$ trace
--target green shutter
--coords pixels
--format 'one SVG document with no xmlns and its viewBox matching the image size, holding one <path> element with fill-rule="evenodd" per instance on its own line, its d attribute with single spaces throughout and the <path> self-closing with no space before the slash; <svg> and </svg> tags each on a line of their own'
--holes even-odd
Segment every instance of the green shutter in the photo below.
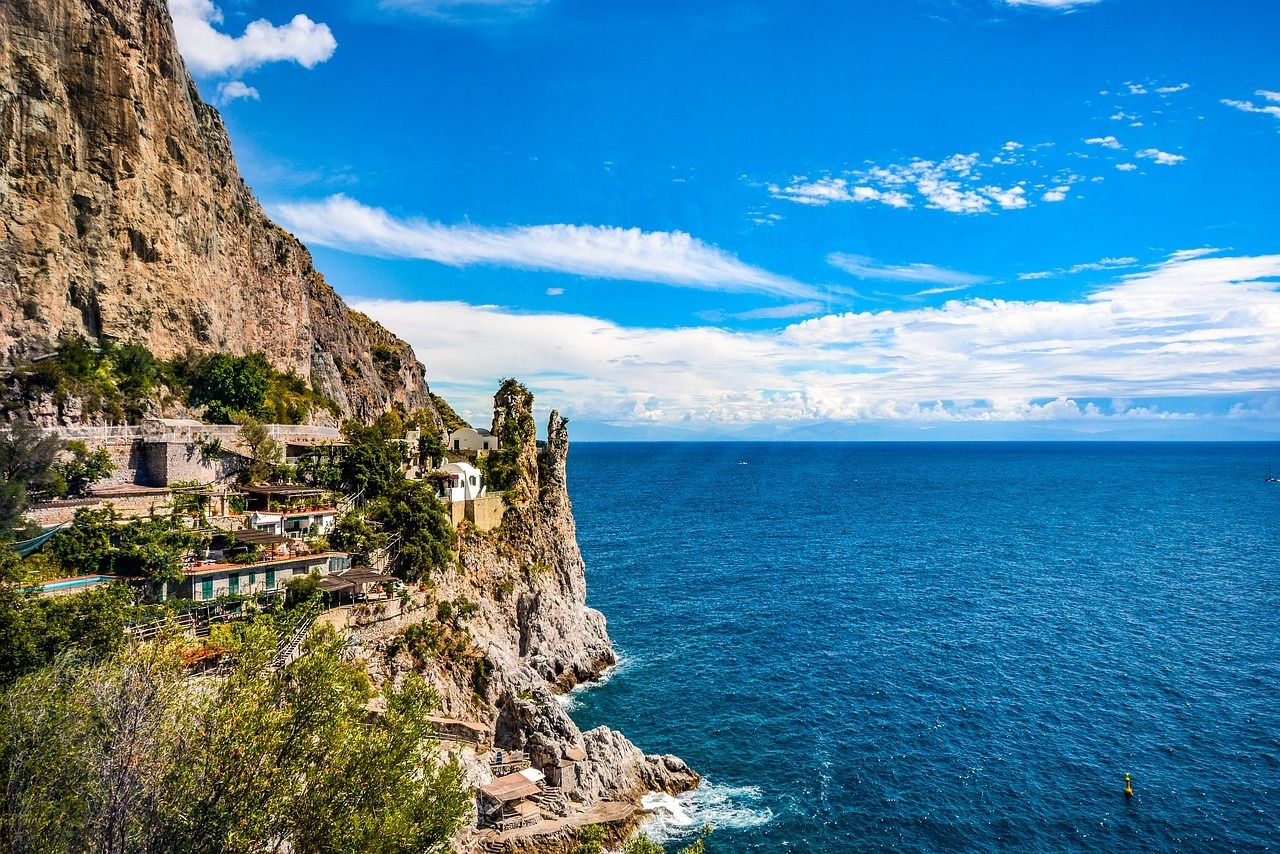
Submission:
<svg viewBox="0 0 1280 854">
<path fill-rule="evenodd" d="M 228 576 L 228 594 L 234 596 L 239 594 L 239 577 L 238 573 L 233 573 Z"/>
<path fill-rule="evenodd" d="M 213 598 L 213 581 L 211 577 L 210 579 L 203 580 L 201 584 L 201 600 L 208 600 Z"/>
<path fill-rule="evenodd" d="M 269 590 L 275 590 L 275 570 L 266 570 L 266 588 Z"/>
</svg>

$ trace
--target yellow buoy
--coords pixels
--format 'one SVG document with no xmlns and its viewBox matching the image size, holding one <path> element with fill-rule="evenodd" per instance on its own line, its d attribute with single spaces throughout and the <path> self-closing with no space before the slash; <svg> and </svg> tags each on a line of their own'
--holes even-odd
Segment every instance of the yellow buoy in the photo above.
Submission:
<svg viewBox="0 0 1280 854">
<path fill-rule="evenodd" d="M 1133 797 L 1133 791 L 1131 783 L 1131 776 L 1127 771 L 1125 774 L 1125 782 L 1124 795 L 1127 797 Z"/>
</svg>

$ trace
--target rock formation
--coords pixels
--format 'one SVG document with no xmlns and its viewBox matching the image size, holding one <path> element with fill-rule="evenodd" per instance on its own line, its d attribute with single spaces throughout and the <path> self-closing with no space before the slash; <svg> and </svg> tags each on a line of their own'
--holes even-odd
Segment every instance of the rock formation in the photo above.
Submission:
<svg viewBox="0 0 1280 854">
<path fill-rule="evenodd" d="M 363 635 L 367 657 L 375 676 L 392 682 L 409 669 L 423 670 L 443 696 L 446 715 L 481 721 L 492 728 L 496 746 L 525 751 L 535 767 L 554 767 L 572 746 L 585 750 L 589 759 L 578 764 L 576 785 L 568 797 L 582 805 L 613 799 L 635 803 L 648 791 L 680 792 L 696 786 L 699 776 L 675 756 L 647 756 L 621 734 L 603 726 L 583 734 L 555 698 L 579 684 L 596 679 L 616 661 L 601 614 L 586 606 L 585 566 L 578 546 L 565 472 L 569 441 L 565 421 L 551 412 L 545 449 L 538 449 L 528 392 L 511 382 L 497 396 L 494 426 L 518 469 L 508 496 L 509 508 L 499 529 L 483 533 L 464 523 L 459 532 L 457 568 L 433 579 L 435 600 L 469 599 L 480 607 L 468 625 L 474 644 L 491 665 L 491 675 L 479 679 L 473 669 L 434 662 L 413 662 L 403 653 L 388 663 L 386 656 L 388 632 L 374 628 Z M 484 783 L 488 776 L 482 768 L 472 779 Z"/>
<path fill-rule="evenodd" d="M 238 172 L 220 115 L 202 101 L 178 50 L 169 13 L 163 0 L 4 0 L 0 5 L 0 361 L 43 354 L 60 335 L 75 333 L 138 341 L 163 358 L 186 351 L 264 352 L 278 369 L 296 372 L 354 416 L 372 418 L 397 401 L 412 410 L 430 406 L 423 370 L 408 345 L 366 317 L 349 309 L 313 266 L 307 248 L 268 219 Z"/>
</svg>

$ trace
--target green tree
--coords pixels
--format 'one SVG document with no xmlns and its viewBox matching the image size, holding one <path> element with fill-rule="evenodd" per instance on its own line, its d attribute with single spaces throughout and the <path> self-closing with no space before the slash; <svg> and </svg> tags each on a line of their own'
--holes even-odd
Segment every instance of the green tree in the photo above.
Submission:
<svg viewBox="0 0 1280 854">
<path fill-rule="evenodd" d="M 432 571 L 449 565 L 452 561 L 455 532 L 446 515 L 442 504 L 428 486 L 421 482 L 402 480 L 382 502 L 374 507 L 373 516 L 387 531 L 400 533 L 402 537 L 397 569 L 405 578 L 414 579 L 429 575 Z"/>
<path fill-rule="evenodd" d="M 261 353 L 244 356 L 219 353 L 203 358 L 192 365 L 190 376 L 191 390 L 188 398 L 193 404 L 207 406 L 206 417 L 216 423 L 233 423 L 236 415 L 258 417 L 264 414 L 267 393 L 274 370 Z"/>
<path fill-rule="evenodd" d="M 353 511 L 346 514 L 339 519 L 327 539 L 331 548 L 357 555 L 366 555 L 385 544 L 386 537 L 359 512 Z"/>
<path fill-rule="evenodd" d="M 33 535 L 33 527 L 22 519 L 32 495 L 45 493 L 58 482 L 56 467 L 58 455 L 63 447 L 62 439 L 46 435 L 30 422 L 18 422 L 0 433 L 0 538 L 24 539 Z"/>
<path fill-rule="evenodd" d="M 261 483 L 271 479 L 283 459 L 283 447 L 272 437 L 267 427 L 250 416 L 241 414 L 237 416 L 236 421 L 240 426 L 237 436 L 247 449 L 246 463 L 240 474 L 248 484 Z"/>
<path fill-rule="evenodd" d="M 375 500 L 388 494 L 404 481 L 403 467 L 405 459 L 405 450 L 402 444 L 391 440 L 402 437 L 390 431 L 392 426 L 385 422 L 365 425 L 353 420 L 343 424 L 343 437 L 347 444 L 342 450 L 342 487 L 352 493 L 364 492 L 365 500 Z"/>
<path fill-rule="evenodd" d="M 91 452 L 84 442 L 69 441 L 66 448 L 72 453 L 72 460 L 58 463 L 55 467 L 65 493 L 74 496 L 82 496 L 90 485 L 110 475 L 116 467 L 108 451 L 103 447 Z"/>
<path fill-rule="evenodd" d="M 358 666 L 342 661 L 343 641 L 330 627 L 316 627 L 304 645 L 304 654 L 275 679 L 262 673 L 275 651 L 277 633 L 270 617 L 218 630 L 209 642 L 227 651 L 233 670 L 214 684 L 184 679 L 179 647 L 163 643 L 127 648 L 102 661 L 73 655 L 12 685 L 0 702 L 0 767 L 7 796 L 0 807 L 0 845 L 11 851 L 118 851 L 247 852 L 288 848 L 301 854 L 328 852 L 444 852 L 466 818 L 471 800 L 460 767 L 437 760 L 427 719 L 437 700 L 418 678 L 407 678 L 401 690 L 387 695 L 387 712 L 370 724 L 365 706 L 372 693 L 368 677 Z"/>
</svg>

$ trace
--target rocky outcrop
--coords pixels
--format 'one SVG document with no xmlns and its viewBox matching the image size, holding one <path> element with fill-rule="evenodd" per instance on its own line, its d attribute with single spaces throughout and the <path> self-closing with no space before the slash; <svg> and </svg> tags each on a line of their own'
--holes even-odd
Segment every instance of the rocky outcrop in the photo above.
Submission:
<svg viewBox="0 0 1280 854">
<path fill-rule="evenodd" d="M 699 776 L 675 756 L 647 756 L 620 733 L 602 727 L 582 733 L 556 698 L 577 685 L 597 679 L 616 661 L 601 614 L 586 606 L 585 568 L 577 542 L 565 471 L 569 445 L 565 420 L 551 412 L 545 449 L 538 449 L 533 425 L 532 398 L 519 384 L 507 383 L 497 397 L 494 424 L 502 439 L 504 458 L 516 466 L 507 495 L 509 506 L 500 528 L 484 533 L 464 524 L 459 533 L 457 568 L 433 580 L 432 596 L 442 600 L 468 599 L 480 607 L 468 627 L 477 650 L 483 653 L 492 671 L 481 679 L 471 667 L 448 667 L 432 661 L 417 666 L 403 656 L 387 667 L 380 660 L 381 638 L 366 637 L 366 649 L 376 675 L 393 680 L 410 667 L 424 669 L 443 697 L 446 715 L 482 721 L 492 728 L 496 746 L 525 751 L 536 768 L 556 767 L 572 747 L 586 751 L 588 759 L 578 763 L 575 787 L 565 794 L 576 804 L 590 804 L 607 800 L 638 802 L 647 791 L 680 792 L 696 786 Z M 431 620 L 432 608 L 419 612 Z"/>
<path fill-rule="evenodd" d="M 202 101 L 179 53 L 164 0 L 5 0 L 0 3 L 0 361 L 40 355 L 67 332 L 139 341 L 163 358 L 187 351 L 263 352 L 278 369 L 297 373 L 352 415 L 369 419 L 398 402 L 413 410 L 431 406 L 423 370 L 408 345 L 366 317 L 349 309 L 313 266 L 307 248 L 268 219 L 239 174 L 218 112 Z"/>
</svg>

